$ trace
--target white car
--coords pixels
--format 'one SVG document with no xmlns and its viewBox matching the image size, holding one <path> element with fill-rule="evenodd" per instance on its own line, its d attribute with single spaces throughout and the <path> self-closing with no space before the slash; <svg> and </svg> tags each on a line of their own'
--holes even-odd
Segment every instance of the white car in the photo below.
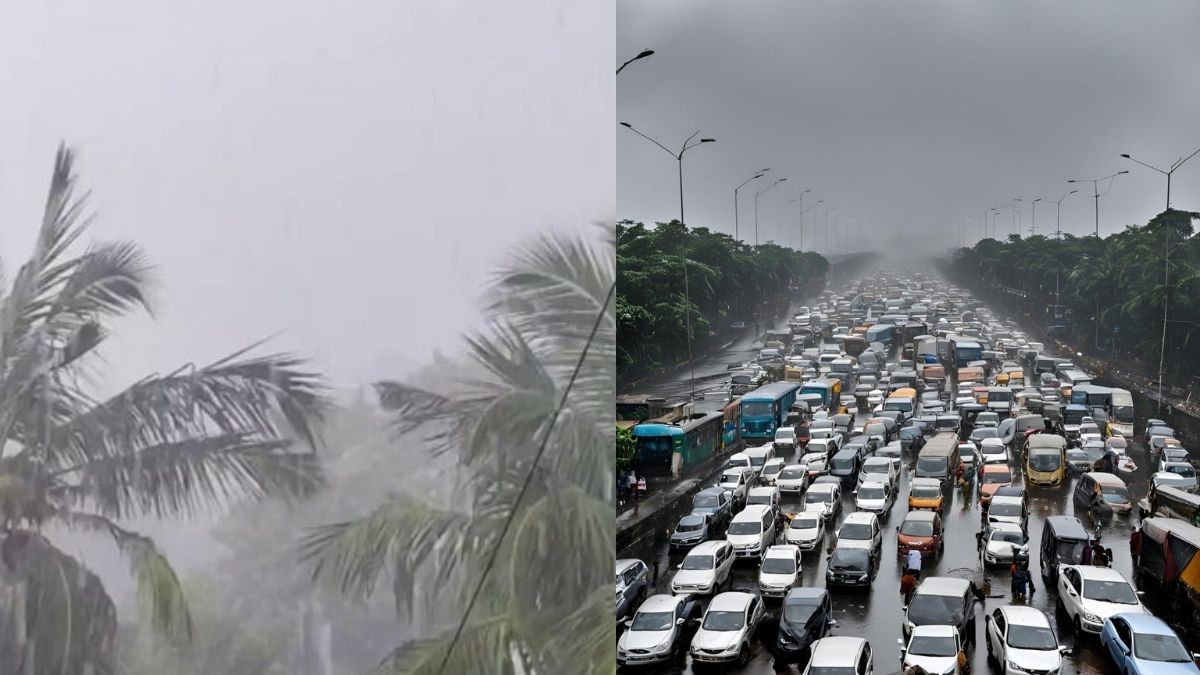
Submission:
<svg viewBox="0 0 1200 675">
<path fill-rule="evenodd" d="M 873 409 L 883 403 L 884 399 L 884 392 L 879 389 L 872 389 L 867 396 L 867 406 Z"/>
<path fill-rule="evenodd" d="M 985 616 L 985 642 L 989 657 L 1001 666 L 1003 675 L 1025 675 L 1029 673 L 1058 673 L 1061 667 L 1061 655 L 1069 653 L 1067 648 L 1059 646 L 1058 640 L 1046 614 L 1035 608 L 1022 605 L 1000 606 Z"/>
<path fill-rule="evenodd" d="M 1169 461 L 1164 460 L 1159 463 L 1157 473 L 1170 473 L 1176 476 L 1172 485 L 1188 492 L 1196 492 L 1197 488 L 1197 474 L 1194 467 L 1189 462 Z"/>
<path fill-rule="evenodd" d="M 880 482 L 889 485 L 895 493 L 898 486 L 899 473 L 897 464 L 889 457 L 874 456 L 866 458 L 861 467 L 857 478 L 859 489 L 865 482 Z"/>
<path fill-rule="evenodd" d="M 770 506 L 760 505 L 748 505 L 733 518 L 726 530 L 726 540 L 733 545 L 736 556 L 740 558 L 760 558 L 775 539 L 776 520 L 774 512 Z"/>
<path fill-rule="evenodd" d="M 829 459 L 825 457 L 819 457 L 810 460 L 805 464 L 806 472 L 811 480 L 821 476 L 827 475 L 829 471 Z"/>
<path fill-rule="evenodd" d="M 781 451 L 794 451 L 796 444 L 796 436 L 794 428 L 790 427 L 784 427 L 776 430 L 774 441 L 774 446 Z"/>
<path fill-rule="evenodd" d="M 751 461 L 749 456 L 744 453 L 740 452 L 734 454 L 729 457 L 725 465 L 724 470 L 732 469 L 751 468 Z"/>
<path fill-rule="evenodd" d="M 1026 525 L 1028 512 L 1024 498 L 1017 496 L 994 496 L 987 508 L 988 523 L 1007 523 L 1015 525 L 1023 529 Z"/>
<path fill-rule="evenodd" d="M 801 552 L 798 546 L 789 544 L 770 546 L 763 558 L 759 576 L 759 589 L 762 597 L 783 598 L 793 586 L 797 584 L 801 570 Z"/>
<path fill-rule="evenodd" d="M 749 459 L 751 464 L 750 467 L 755 473 L 756 478 L 767 460 L 775 457 L 775 448 L 772 444 L 769 444 L 758 447 L 745 449 L 744 453 Z"/>
<path fill-rule="evenodd" d="M 856 397 L 852 395 L 844 395 L 840 397 L 841 407 L 845 408 L 847 414 L 853 415 L 857 415 L 858 411 L 858 406 Z"/>
<path fill-rule="evenodd" d="M 805 505 L 804 510 L 819 513 L 825 521 L 829 522 L 841 507 L 841 491 L 839 485 L 827 484 L 818 484 L 810 487 L 805 494 Z"/>
<path fill-rule="evenodd" d="M 684 558 L 671 582 L 672 594 L 710 594 L 715 592 L 723 585 L 731 582 L 731 571 L 735 556 L 732 545 L 728 541 L 718 540 L 711 540 L 699 544 L 690 550 Z"/>
<path fill-rule="evenodd" d="M 886 514 L 894 504 L 895 498 L 895 492 L 890 484 L 876 481 L 868 481 L 859 486 L 855 496 L 855 505 L 857 510 L 880 515 Z"/>
<path fill-rule="evenodd" d="M 925 672 L 941 675 L 959 675 L 961 672 L 958 666 L 958 653 L 964 650 L 957 628 L 945 625 L 924 625 L 914 628 L 907 646 L 901 638 L 896 639 L 901 646 L 902 668 L 906 669 L 913 666 L 921 667 Z"/>
<path fill-rule="evenodd" d="M 967 442 L 958 444 L 957 451 L 967 470 L 976 470 L 979 465 L 982 464 L 982 457 L 978 448 L 975 444 Z"/>
<path fill-rule="evenodd" d="M 774 483 L 781 493 L 801 493 L 806 489 L 809 483 L 809 475 L 807 470 L 804 465 L 796 464 L 785 466 L 775 479 Z"/>
<path fill-rule="evenodd" d="M 687 596 L 659 594 L 649 597 L 643 602 L 619 639 L 617 645 L 617 662 L 620 667 L 624 667 L 674 661 L 680 657 L 683 645 L 684 627 L 693 603 Z"/>
<path fill-rule="evenodd" d="M 778 517 L 780 512 L 780 489 L 776 486 L 759 486 L 750 489 L 747 500 L 747 507 L 757 505 L 767 506 L 771 509 L 773 517 Z"/>
<path fill-rule="evenodd" d="M 785 533 L 785 541 L 789 544 L 793 544 L 803 551 L 812 551 L 820 547 L 824 537 L 824 518 L 817 511 L 802 511 L 793 517 Z"/>
<path fill-rule="evenodd" d="M 1010 565 L 1018 554 L 1027 557 L 1029 553 L 1028 539 L 1025 533 L 1019 525 L 1002 522 L 996 522 L 991 524 L 986 532 L 983 554 L 985 566 L 1005 566 Z"/>
<path fill-rule="evenodd" d="M 721 475 L 718 486 L 732 492 L 732 499 L 735 509 L 744 504 L 750 488 L 754 481 L 755 471 L 750 468 L 734 468 L 725 470 Z"/>
<path fill-rule="evenodd" d="M 1139 599 L 1140 593 L 1117 571 L 1104 567 L 1077 565 L 1060 565 L 1058 579 L 1058 602 L 1074 623 L 1077 631 L 1099 634 L 1103 626 L 1104 620 L 1117 613 L 1149 613 Z"/>
<path fill-rule="evenodd" d="M 779 457 L 774 457 L 766 461 L 759 475 L 759 483 L 763 485 L 774 485 L 780 473 L 786 465 L 786 459 Z"/>
<path fill-rule="evenodd" d="M 756 595 L 742 592 L 726 592 L 714 597 L 706 610 L 700 627 L 694 635 L 689 652 L 696 663 L 719 663 L 736 662 L 743 667 L 749 662 L 753 637 L 764 615 L 763 601 Z"/>
<path fill-rule="evenodd" d="M 980 451 L 984 464 L 1007 464 L 1009 461 L 1009 454 L 1008 449 L 1001 439 L 997 438 L 985 438 L 980 443 Z"/>
<path fill-rule="evenodd" d="M 878 518 L 875 514 L 866 512 L 856 512 L 846 516 L 835 538 L 835 545 L 839 545 L 845 542 L 859 542 L 864 547 L 870 550 L 873 556 L 880 552 L 882 544 L 882 533 Z"/>
<path fill-rule="evenodd" d="M 809 662 L 802 674 L 807 675 L 815 675 L 819 673 L 844 673 L 848 675 L 873 675 L 873 655 L 870 643 L 863 638 L 847 636 L 831 636 L 819 639 L 812 643 Z"/>
</svg>

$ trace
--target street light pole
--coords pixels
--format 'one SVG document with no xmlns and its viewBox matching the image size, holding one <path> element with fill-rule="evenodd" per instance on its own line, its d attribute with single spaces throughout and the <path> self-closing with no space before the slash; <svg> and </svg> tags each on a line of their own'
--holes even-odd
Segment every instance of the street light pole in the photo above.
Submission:
<svg viewBox="0 0 1200 675">
<path fill-rule="evenodd" d="M 1166 209 L 1170 210 L 1170 200 L 1171 178 L 1173 173 L 1185 163 L 1197 154 L 1200 154 L 1200 148 L 1190 155 L 1175 162 L 1169 170 L 1163 170 L 1140 161 L 1132 157 L 1128 154 L 1121 154 L 1120 156 L 1163 174 L 1167 177 Z"/>
<path fill-rule="evenodd" d="M 1036 198 L 1031 202 L 1032 206 L 1032 213 L 1031 220 L 1032 220 L 1030 232 L 1032 236 L 1036 235 L 1036 204 L 1044 199 L 1040 198 Z"/>
<path fill-rule="evenodd" d="M 836 210 L 836 206 L 832 208 L 827 208 L 825 215 L 825 247 L 826 257 L 831 256 L 831 251 L 829 237 L 829 228 L 828 217 L 831 212 Z"/>
<path fill-rule="evenodd" d="M 1055 238 L 1057 243 L 1055 245 L 1056 278 L 1054 316 L 1057 326 L 1057 321 L 1061 307 L 1060 284 L 1060 256 L 1061 238 L 1062 234 L 1061 229 L 1061 203 L 1071 194 L 1075 194 L 1079 190 L 1070 190 L 1065 192 L 1061 198 L 1056 201 L 1056 227 Z"/>
<path fill-rule="evenodd" d="M 759 246 L 758 225 L 758 198 L 780 183 L 786 181 L 788 178 L 780 178 L 763 190 L 755 193 L 755 247 Z"/>
<path fill-rule="evenodd" d="M 672 151 L 656 140 L 632 127 L 627 121 L 620 124 L 658 146 L 677 160 L 678 166 L 680 197 L 680 224 L 684 231 L 681 252 L 681 258 L 683 266 L 685 293 L 685 328 L 687 332 L 688 360 L 690 372 L 691 399 L 695 400 L 695 385 L 694 366 L 692 350 L 692 334 L 690 320 L 690 299 L 689 278 L 687 266 L 686 238 L 687 234 L 684 216 L 683 174 L 682 161 L 686 151 L 701 144 L 715 142 L 714 138 L 702 138 L 698 141 L 692 142 L 700 132 L 695 132 L 685 140 L 678 153 Z"/>
<path fill-rule="evenodd" d="M 799 224 L 800 232 L 800 250 L 803 251 L 803 216 L 804 212 L 803 203 L 803 195 L 812 191 L 811 189 L 805 189 L 797 199 L 790 200 L 789 203 L 800 202 L 800 226 Z"/>
<path fill-rule="evenodd" d="M 1099 182 L 1115 179 L 1116 176 L 1129 173 L 1126 169 L 1105 177 L 1096 179 L 1073 179 L 1066 182 L 1073 183 L 1092 182 L 1094 190 L 1095 216 L 1095 236 L 1099 239 L 1098 224 L 1098 202 L 1100 197 L 1106 195 L 1111 188 L 1111 181 L 1105 193 L 1099 193 L 1098 188 Z"/>
<path fill-rule="evenodd" d="M 648 49 L 641 52 L 621 65 L 616 71 L 616 74 L 620 74 L 623 69 L 628 65 L 634 61 L 653 55 L 656 52 Z"/>
<path fill-rule="evenodd" d="M 823 200 L 820 200 L 806 209 L 802 209 L 801 214 L 801 249 L 803 252 L 803 215 L 809 211 L 813 210 L 818 206 L 823 203 Z"/>
<path fill-rule="evenodd" d="M 745 181 L 734 189 L 735 217 L 735 242 L 740 242 L 739 229 L 739 220 L 738 215 L 739 211 L 738 206 L 738 191 L 747 184 L 752 181 L 763 176 L 767 172 L 771 170 L 767 168 L 758 171 L 755 175 Z"/>
</svg>

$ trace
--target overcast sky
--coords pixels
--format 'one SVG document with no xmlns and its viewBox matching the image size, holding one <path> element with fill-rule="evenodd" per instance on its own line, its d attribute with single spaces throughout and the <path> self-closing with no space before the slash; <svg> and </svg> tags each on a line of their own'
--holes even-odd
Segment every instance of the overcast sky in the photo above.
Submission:
<svg viewBox="0 0 1200 675">
<path fill-rule="evenodd" d="M 1070 186 L 1067 179 L 1099 178 L 1127 168 L 1100 200 L 1100 230 L 1103 235 L 1146 220 L 1165 208 L 1166 177 L 1118 157 L 1123 152 L 1162 168 L 1200 147 L 1200 43 L 1195 38 L 1200 5 L 1185 1 L 1149 3 L 1107 2 L 718 2 L 707 0 L 618 1 L 617 56 L 620 61 L 650 47 L 656 55 L 630 65 L 618 78 L 617 117 L 674 149 L 695 130 L 718 140 L 685 153 L 684 172 L 687 223 L 733 233 L 733 189 L 763 167 L 788 180 L 759 197 L 759 238 L 798 246 L 799 203 L 791 203 L 806 187 L 805 209 L 821 198 L 826 202 L 805 216 L 805 248 L 823 247 L 824 208 L 834 206 L 829 229 L 858 221 L 866 249 L 876 236 L 940 231 L 948 246 L 957 244 L 959 224 L 965 224 L 971 243 L 980 236 L 984 211 L 1022 197 L 1022 229 L 1031 227 L 1030 201 L 1036 198 L 1038 231 L 1054 230 L 1055 204 L 1067 189 L 1081 189 L 1062 203 L 1062 230 L 1081 235 L 1094 229 L 1093 184 Z M 674 158 L 622 127 L 617 136 L 618 217 L 649 222 L 678 218 L 678 174 Z M 1179 170 L 1172 181 L 1172 206 L 1200 211 L 1200 161 L 1199 157 Z M 741 239 L 754 242 L 754 194 L 775 180 L 764 176 L 741 190 Z M 1000 236 L 1013 232 L 1011 209 L 998 218 Z"/>
<path fill-rule="evenodd" d="M 551 228 L 593 231 L 592 222 L 613 218 L 613 85 L 608 72 L 614 19 L 611 7 L 563 7 L 553 0 L 502 4 L 457 0 L 429 3 L 370 0 L 348 4 L 302 1 L 166 3 L 142 0 L 101 3 L 81 1 L 0 3 L 0 92 L 0 252 L 11 274 L 29 252 L 42 208 L 56 144 L 63 139 L 78 149 L 81 187 L 93 189 L 94 237 L 135 239 L 158 267 L 157 317 L 124 325 L 104 351 L 110 366 L 106 387 L 191 361 L 208 362 L 279 331 L 271 346 L 309 354 L 340 386 L 401 375 L 480 320 L 475 299 L 508 245 Z"/>
<path fill-rule="evenodd" d="M 67 141 L 79 151 L 80 187 L 93 190 L 94 239 L 135 239 L 157 267 L 156 317 L 124 321 L 104 350 L 103 390 L 112 391 L 148 373 L 169 371 L 187 362 L 207 363 L 277 332 L 272 348 L 306 353 L 341 386 L 400 376 L 425 364 L 435 348 L 457 346 L 460 333 L 480 323 L 477 301 L 490 273 L 513 243 L 551 230 L 596 233 L 594 222 L 612 222 L 615 199 L 612 56 L 614 13 L 605 3 L 577 3 L 566 9 L 557 0 L 334 3 L 288 0 L 180 4 L 144 1 L 0 2 L 0 199 L 0 255 L 11 278 L 32 247 L 58 142 Z M 196 568 L 217 556 L 201 522 L 133 525 L 154 536 L 180 569 Z M 127 568 L 110 549 L 79 548 L 71 540 L 66 547 L 102 572 L 116 598 L 128 589 Z"/>
</svg>

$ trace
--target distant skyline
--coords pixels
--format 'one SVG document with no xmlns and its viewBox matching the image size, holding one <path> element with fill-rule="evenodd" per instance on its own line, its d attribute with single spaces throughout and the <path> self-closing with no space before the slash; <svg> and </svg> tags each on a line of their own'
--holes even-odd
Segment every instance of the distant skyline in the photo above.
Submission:
<svg viewBox="0 0 1200 675">
<path fill-rule="evenodd" d="M 1101 235 L 1146 222 L 1165 208 L 1165 177 L 1119 156 L 1123 152 L 1163 169 L 1200 147 L 1200 51 L 1192 32 L 1200 22 L 1200 5 L 1177 2 L 1132 5 L 1113 1 L 1046 3 L 735 2 L 665 0 L 653 3 L 618 0 L 616 63 L 649 47 L 657 53 L 628 67 L 618 79 L 617 117 L 674 149 L 695 130 L 717 141 L 688 151 L 684 163 L 687 225 L 734 233 L 733 189 L 763 167 L 773 170 L 740 190 L 742 240 L 753 243 L 753 195 L 780 176 L 790 179 L 759 199 L 760 240 L 798 246 L 799 203 L 788 203 L 806 189 L 805 208 L 823 198 L 826 203 L 805 215 L 805 249 L 824 248 L 824 209 L 831 206 L 830 230 L 840 225 L 844 248 L 853 249 L 857 217 L 864 242 L 891 235 L 932 235 L 955 244 L 963 224 L 970 244 L 981 236 L 984 212 L 1020 199 L 1022 235 L 1029 236 L 1032 200 L 1037 198 L 1038 233 L 1054 231 L 1055 203 L 1068 189 L 1080 189 L 1062 204 L 1062 230 L 1079 236 L 1094 232 L 1092 185 L 1066 183 L 1126 171 L 1100 200 Z M 645 140 L 617 126 L 618 218 L 650 222 L 678 219 L 678 176 L 674 159 Z M 1200 210 L 1200 157 L 1175 173 L 1171 194 L 1173 208 Z M 1014 232 L 1011 208 L 997 218 L 999 238 Z"/>
</svg>

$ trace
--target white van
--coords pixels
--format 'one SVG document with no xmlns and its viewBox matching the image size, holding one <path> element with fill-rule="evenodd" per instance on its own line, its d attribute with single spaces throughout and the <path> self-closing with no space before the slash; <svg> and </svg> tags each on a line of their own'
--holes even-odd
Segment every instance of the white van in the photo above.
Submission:
<svg viewBox="0 0 1200 675">
<path fill-rule="evenodd" d="M 775 540 L 775 514 L 769 506 L 759 505 L 748 505 L 732 519 L 726 531 L 726 539 L 733 546 L 737 558 L 762 557 Z"/>
</svg>

